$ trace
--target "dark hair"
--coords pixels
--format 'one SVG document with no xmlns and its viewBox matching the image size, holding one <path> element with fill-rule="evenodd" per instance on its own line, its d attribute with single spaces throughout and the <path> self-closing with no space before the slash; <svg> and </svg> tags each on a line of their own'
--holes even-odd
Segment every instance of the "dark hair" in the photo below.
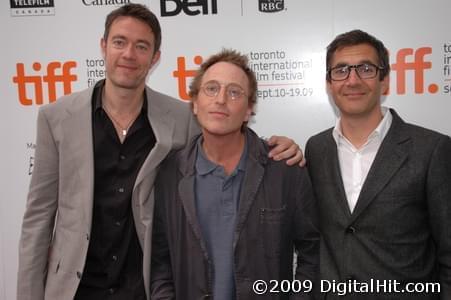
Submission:
<svg viewBox="0 0 451 300">
<path fill-rule="evenodd" d="M 114 10 L 107 15 L 105 22 L 104 39 L 107 40 L 110 30 L 112 23 L 119 17 L 123 16 L 127 16 L 135 18 L 142 21 L 148 25 L 152 31 L 155 38 L 154 53 L 160 49 L 161 43 L 161 28 L 158 20 L 154 13 L 151 12 L 145 5 L 139 4 L 130 3 L 120 7 Z"/>
<path fill-rule="evenodd" d="M 190 86 L 189 96 L 192 98 L 196 98 L 199 92 L 202 79 L 206 71 L 213 65 L 220 62 L 225 62 L 230 63 L 238 67 L 243 70 L 247 77 L 249 82 L 249 93 L 248 98 L 249 104 L 254 105 L 257 101 L 257 82 L 255 74 L 248 64 L 248 57 L 235 50 L 229 49 L 223 49 L 222 51 L 216 54 L 209 57 L 200 67 L 196 74 Z"/>
<path fill-rule="evenodd" d="M 380 70 L 379 76 L 379 80 L 383 80 L 390 72 L 389 56 L 387 50 L 382 42 L 373 36 L 361 30 L 353 30 L 339 35 L 327 46 L 326 63 L 327 71 L 332 67 L 331 65 L 332 56 L 336 51 L 345 47 L 358 45 L 363 44 L 367 44 L 373 47 L 376 51 L 378 56 L 379 62 L 379 66 L 384 68 Z M 325 79 L 329 82 L 331 81 L 330 76 L 328 71 Z"/>
</svg>

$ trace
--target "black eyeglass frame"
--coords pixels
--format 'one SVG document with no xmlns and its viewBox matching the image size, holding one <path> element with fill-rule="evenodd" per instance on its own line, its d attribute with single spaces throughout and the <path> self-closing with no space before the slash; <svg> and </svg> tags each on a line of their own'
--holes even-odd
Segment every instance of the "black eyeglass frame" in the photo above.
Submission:
<svg viewBox="0 0 451 300">
<path fill-rule="evenodd" d="M 327 75 L 329 80 L 336 81 L 343 81 L 348 79 L 351 73 L 352 69 L 355 69 L 356 73 L 360 79 L 372 79 L 376 77 L 381 70 L 385 69 L 384 67 L 375 65 L 376 64 L 370 63 L 360 63 L 362 64 L 350 65 L 343 65 L 334 67 L 327 70 Z M 359 69 L 363 66 L 369 66 L 374 67 L 376 71 L 373 76 L 369 77 L 362 77 L 359 71 Z M 342 79 L 336 79 L 332 78 L 332 71 L 337 69 L 341 69 L 343 68 L 347 68 L 348 72 L 346 77 Z"/>
</svg>

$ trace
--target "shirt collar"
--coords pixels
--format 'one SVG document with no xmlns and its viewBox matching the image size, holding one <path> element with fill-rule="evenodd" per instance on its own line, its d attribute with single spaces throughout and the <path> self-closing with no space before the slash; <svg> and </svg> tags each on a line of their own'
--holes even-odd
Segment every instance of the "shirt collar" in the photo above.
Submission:
<svg viewBox="0 0 451 300">
<path fill-rule="evenodd" d="M 207 157 L 204 151 L 202 146 L 203 138 L 204 137 L 200 136 L 197 141 L 196 146 L 196 151 L 197 151 L 195 168 L 198 175 L 205 175 L 210 173 L 214 171 L 215 169 L 220 168 L 222 169 L 222 166 L 216 164 L 210 161 Z M 245 171 L 246 160 L 247 154 L 247 139 L 245 134 L 245 143 L 243 151 L 239 162 L 237 166 L 231 175 L 236 174 L 237 171 Z"/>
<path fill-rule="evenodd" d="M 366 144 L 374 139 L 378 138 L 380 142 L 384 139 L 391 125 L 393 117 L 390 111 L 387 107 L 382 106 L 381 109 L 383 118 L 380 122 L 376 128 L 368 137 Z M 342 139 L 347 140 L 344 136 L 341 129 L 341 117 L 337 119 L 337 120 L 334 128 L 332 132 L 333 137 L 337 144 L 341 143 Z"/>
<path fill-rule="evenodd" d="M 97 82 L 94 88 L 93 96 L 94 106 L 94 112 L 96 112 L 100 109 L 102 108 L 102 104 L 103 94 L 105 84 L 105 80 L 99 80 L 101 81 Z M 146 91 L 144 89 L 143 96 L 143 104 L 142 108 L 141 113 L 147 114 L 148 110 L 148 106 L 147 95 Z"/>
</svg>

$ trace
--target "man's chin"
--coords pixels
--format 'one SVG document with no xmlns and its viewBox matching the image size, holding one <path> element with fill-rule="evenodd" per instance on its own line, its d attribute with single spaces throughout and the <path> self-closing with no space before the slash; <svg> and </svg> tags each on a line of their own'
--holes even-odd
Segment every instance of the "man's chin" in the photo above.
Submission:
<svg viewBox="0 0 451 300">
<path fill-rule="evenodd" d="M 124 89 L 134 90 L 139 88 L 142 84 L 143 83 L 136 80 L 111 80 L 114 85 L 119 88 Z"/>
</svg>

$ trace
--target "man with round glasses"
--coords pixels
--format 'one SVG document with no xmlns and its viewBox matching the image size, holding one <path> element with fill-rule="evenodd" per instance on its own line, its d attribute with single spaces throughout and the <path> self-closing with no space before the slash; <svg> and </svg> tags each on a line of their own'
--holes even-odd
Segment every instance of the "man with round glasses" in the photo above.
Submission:
<svg viewBox="0 0 451 300">
<path fill-rule="evenodd" d="M 256 101 L 257 82 L 246 57 L 232 50 L 224 50 L 204 61 L 190 87 L 192 109 L 201 127 L 202 134 L 194 138 L 186 148 L 169 157 L 162 166 L 156 180 L 151 285 L 151 299 L 211 299 L 220 300 L 243 299 L 313 299 L 313 281 L 317 274 L 319 250 L 319 239 L 317 223 L 317 208 L 307 170 L 303 168 L 289 167 L 284 163 L 268 159 L 269 145 L 246 126 L 252 114 Z M 278 282 L 292 283 L 295 272 L 295 289 L 270 293 L 262 289 L 262 281 L 269 285 Z M 293 269 L 293 259 L 294 249 L 297 254 L 297 269 Z"/>
<path fill-rule="evenodd" d="M 394 110 L 381 106 L 381 97 L 388 90 L 390 65 L 387 51 L 382 42 L 363 31 L 354 30 L 337 36 L 328 46 L 326 59 L 327 69 L 326 82 L 328 91 L 340 113 L 335 126 L 309 139 L 306 148 L 308 168 L 319 205 L 320 217 L 321 239 L 320 271 L 322 299 L 451 299 L 451 137 L 404 122 Z M 331 286 L 339 283 L 349 286 L 343 298 Z M 413 290 L 414 284 L 432 283 L 427 290 Z"/>
</svg>

